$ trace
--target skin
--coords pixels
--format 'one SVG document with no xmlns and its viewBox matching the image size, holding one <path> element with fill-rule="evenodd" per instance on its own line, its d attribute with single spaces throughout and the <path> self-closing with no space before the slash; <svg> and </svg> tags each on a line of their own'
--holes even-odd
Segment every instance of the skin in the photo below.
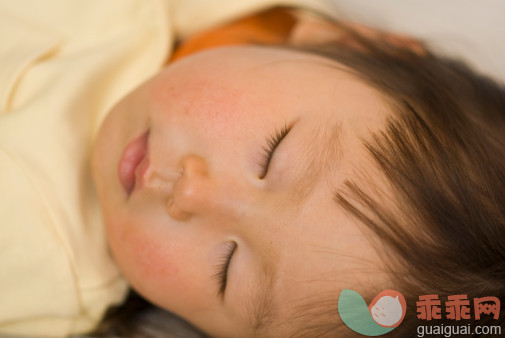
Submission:
<svg viewBox="0 0 505 338">
<path fill-rule="evenodd" d="M 262 47 L 243 46 L 220 48 L 195 54 L 174 63 L 119 102 L 108 116 L 98 136 L 93 157 L 93 173 L 103 213 L 110 248 L 123 274 L 137 291 L 152 302 L 181 316 L 209 334 L 216 336 L 251 336 L 258 334 L 247 314 L 252 307 L 255 289 L 269 288 L 273 290 L 271 300 L 277 304 L 263 335 L 279 336 L 289 333 L 294 308 L 321 295 L 332 295 L 336 300 L 341 288 L 350 288 L 359 292 L 370 291 L 371 286 L 381 291 L 387 283 L 382 262 L 361 226 L 333 201 L 334 193 L 346 179 L 355 179 L 360 171 L 374 172 L 360 139 L 383 125 L 389 110 L 379 94 L 329 60 L 302 52 Z M 126 145 L 149 129 L 149 167 L 131 194 L 126 193 L 118 178 L 118 164 Z M 225 297 L 218 296 L 219 284 L 213 276 L 231 242 L 238 244 L 229 266 Z M 269 138 L 286 125 L 291 129 L 274 152 L 266 176 L 261 178 L 264 149 Z M 259 278 L 266 270 L 272 277 L 260 284 Z M 275 265 L 273 269 L 266 269 L 267 261 Z"/>
</svg>

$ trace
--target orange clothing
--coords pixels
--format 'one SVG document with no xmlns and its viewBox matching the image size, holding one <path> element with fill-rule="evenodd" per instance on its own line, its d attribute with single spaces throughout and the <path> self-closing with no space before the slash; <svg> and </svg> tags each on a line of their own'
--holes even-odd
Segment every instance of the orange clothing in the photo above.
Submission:
<svg viewBox="0 0 505 338">
<path fill-rule="evenodd" d="M 182 42 L 176 49 L 169 61 L 170 62 L 198 51 L 219 46 L 232 45 L 255 44 L 281 44 L 286 42 L 290 32 L 296 22 L 295 16 L 286 8 L 274 8 L 238 20 L 228 24 L 197 34 Z"/>
</svg>

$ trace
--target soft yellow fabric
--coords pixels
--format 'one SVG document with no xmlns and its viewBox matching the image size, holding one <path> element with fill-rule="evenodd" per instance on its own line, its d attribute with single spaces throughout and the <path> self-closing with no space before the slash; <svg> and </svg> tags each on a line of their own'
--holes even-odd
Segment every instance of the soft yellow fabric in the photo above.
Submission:
<svg viewBox="0 0 505 338">
<path fill-rule="evenodd" d="M 275 5 L 301 6 L 321 10 L 327 8 L 323 0 L 300 0 L 282 1 L 264 0 L 218 1 L 196 0 L 7 0 L 0 2 L 0 335 L 13 334 L 29 336 L 59 336 L 86 332 L 94 328 L 108 306 L 123 301 L 127 286 L 107 250 L 103 227 L 89 172 L 89 158 L 94 135 L 109 108 L 127 92 L 158 71 L 169 57 L 174 40 L 248 13 Z"/>
<path fill-rule="evenodd" d="M 155 72 L 166 57 L 169 44 L 166 3 L 156 0 L 130 1 L 126 0 L 86 1 L 51 0 L 35 1 L 3 1 L 0 5 L 0 278 L 0 334 L 45 335 L 53 336 L 86 331 L 94 327 L 108 305 L 123 300 L 127 287 L 108 253 L 88 166 L 92 136 L 108 107 L 124 93 Z"/>
</svg>

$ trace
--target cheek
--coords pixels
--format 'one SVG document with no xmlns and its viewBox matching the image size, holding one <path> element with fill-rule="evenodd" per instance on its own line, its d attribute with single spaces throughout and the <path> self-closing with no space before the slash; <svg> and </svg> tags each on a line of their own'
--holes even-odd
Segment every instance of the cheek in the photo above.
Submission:
<svg viewBox="0 0 505 338">
<path fill-rule="evenodd" d="M 122 223 L 117 226 L 112 225 L 108 227 L 108 237 L 110 246 L 114 256 L 121 270 L 125 276 L 134 287 L 139 290 L 155 287 L 153 284 L 162 283 L 169 281 L 175 281 L 180 278 L 180 267 L 178 262 L 180 262 L 174 249 L 165 239 L 165 234 L 156 231 L 150 227 L 137 227 L 133 224 Z"/>
<path fill-rule="evenodd" d="M 242 125 L 248 125 L 258 113 L 265 109 L 265 98 L 260 98 L 254 92 L 254 88 L 245 87 L 238 84 L 236 79 L 231 80 L 210 78 L 206 75 L 197 75 L 189 77 L 181 75 L 177 82 L 171 81 L 164 81 L 162 76 L 153 86 L 151 100 L 154 104 L 155 111 L 169 119 L 180 117 L 186 122 L 191 123 L 193 127 L 203 126 L 205 130 L 209 128 L 216 130 L 222 129 L 222 131 L 231 126 Z"/>
<path fill-rule="evenodd" d="M 134 222 L 133 221 L 117 223 L 107 227 L 109 244 L 121 270 L 125 277 L 134 289 L 155 304 L 181 315 L 185 307 L 201 303 L 201 298 L 206 292 L 203 287 L 201 270 L 206 262 L 203 258 L 201 248 L 206 247 L 206 242 L 190 234 L 162 224 L 154 224 L 140 221 Z"/>
</svg>

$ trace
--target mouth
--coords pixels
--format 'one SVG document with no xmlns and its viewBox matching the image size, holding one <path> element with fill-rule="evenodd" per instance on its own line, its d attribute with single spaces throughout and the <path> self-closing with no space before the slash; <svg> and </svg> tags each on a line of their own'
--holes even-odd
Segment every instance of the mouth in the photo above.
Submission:
<svg viewBox="0 0 505 338">
<path fill-rule="evenodd" d="M 118 165 L 118 176 L 121 184 L 128 196 L 132 193 L 137 183 L 138 171 L 148 166 L 147 152 L 148 144 L 149 131 L 147 131 L 142 134 L 131 141 L 125 148 Z"/>
</svg>

